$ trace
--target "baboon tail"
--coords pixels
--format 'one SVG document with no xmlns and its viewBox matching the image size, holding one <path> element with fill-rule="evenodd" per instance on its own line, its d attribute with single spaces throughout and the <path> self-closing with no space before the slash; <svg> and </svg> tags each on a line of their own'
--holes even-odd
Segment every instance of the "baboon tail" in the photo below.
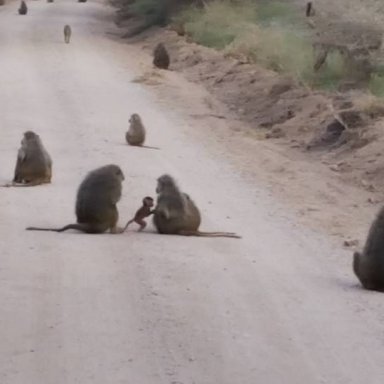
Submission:
<svg viewBox="0 0 384 384">
<path fill-rule="evenodd" d="M 76 223 L 78 224 L 70 224 L 65 226 L 61 228 L 51 228 L 31 227 L 27 227 L 26 230 L 41 231 L 63 232 L 67 230 L 72 229 L 78 230 L 86 233 L 90 233 L 91 229 L 89 225 L 85 224 L 80 224 Z"/>
<path fill-rule="evenodd" d="M 242 237 L 232 232 L 211 232 L 191 231 L 181 231 L 177 234 L 185 236 L 211 237 L 218 237 L 235 238 L 239 239 Z"/>
</svg>

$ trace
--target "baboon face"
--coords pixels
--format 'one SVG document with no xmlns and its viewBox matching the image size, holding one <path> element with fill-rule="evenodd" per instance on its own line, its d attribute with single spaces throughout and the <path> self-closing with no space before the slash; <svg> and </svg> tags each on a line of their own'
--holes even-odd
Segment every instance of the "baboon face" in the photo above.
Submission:
<svg viewBox="0 0 384 384">
<path fill-rule="evenodd" d="M 32 140 L 37 139 L 40 137 L 37 134 L 32 131 L 26 131 L 24 134 L 24 139 L 27 140 Z"/>
<path fill-rule="evenodd" d="M 167 190 L 177 190 L 177 187 L 175 182 L 173 178 L 169 175 L 163 175 L 157 179 L 157 182 L 156 193 L 159 194 Z"/>
<path fill-rule="evenodd" d="M 112 172 L 121 182 L 125 180 L 124 174 L 123 173 L 120 167 L 116 165 L 112 165 L 111 164 L 110 169 Z"/>
<path fill-rule="evenodd" d="M 139 115 L 135 113 L 133 114 L 132 114 L 129 120 L 130 123 L 140 122 L 141 120 Z"/>
<path fill-rule="evenodd" d="M 154 206 L 154 202 L 152 197 L 145 197 L 143 200 L 143 205 L 148 207 L 152 207 Z"/>
</svg>

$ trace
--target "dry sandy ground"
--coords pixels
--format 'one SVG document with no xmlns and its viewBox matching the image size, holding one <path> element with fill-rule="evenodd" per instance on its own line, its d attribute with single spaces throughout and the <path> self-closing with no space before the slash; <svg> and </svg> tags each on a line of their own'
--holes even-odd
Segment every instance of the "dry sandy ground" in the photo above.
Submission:
<svg viewBox="0 0 384 384">
<path fill-rule="evenodd" d="M 383 383 L 384 307 L 382 294 L 362 291 L 351 271 L 351 252 L 342 250 L 326 233 L 313 228 L 339 228 L 332 220 L 344 211 L 339 226 L 363 236 L 374 209 L 361 209 L 357 225 L 354 211 L 347 211 L 367 197 L 344 185 L 286 151 L 255 140 L 246 128 L 207 115 L 223 108 L 201 89 L 187 82 L 176 73 L 155 73 L 150 84 L 134 82 L 151 70 L 150 58 L 137 48 L 112 40 L 104 31 L 112 29 L 112 10 L 96 2 L 57 1 L 52 4 L 33 0 L 27 17 L 16 15 L 16 2 L 0 8 L 0 69 L 1 183 L 10 180 L 22 132 L 31 128 L 41 135 L 54 160 L 53 185 L 22 189 L 2 189 L 0 233 L 0 384 L 159 384 L 178 384 Z M 144 195 L 154 194 L 156 176 L 169 171 L 198 203 L 203 212 L 203 229 L 237 231 L 244 237 L 240 240 L 169 237 L 154 234 L 151 226 L 147 232 L 93 236 L 74 233 L 57 234 L 24 232 L 26 225 L 61 225 L 74 220 L 73 205 L 77 186 L 88 170 L 114 161 L 125 171 L 123 198 L 119 206 L 122 222 L 130 217 Z M 135 149 L 123 145 L 128 116 L 135 111 L 142 115 L 149 132 L 148 145 L 160 146 L 161 150 Z M 65 23 L 72 24 L 73 40 L 68 46 L 63 43 L 62 28 Z M 295 214 L 300 202 L 313 216 Z"/>
</svg>

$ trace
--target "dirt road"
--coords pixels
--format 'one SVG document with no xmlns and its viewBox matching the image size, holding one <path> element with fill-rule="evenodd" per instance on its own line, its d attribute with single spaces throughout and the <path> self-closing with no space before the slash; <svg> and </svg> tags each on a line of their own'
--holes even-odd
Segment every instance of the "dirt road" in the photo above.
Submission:
<svg viewBox="0 0 384 384">
<path fill-rule="evenodd" d="M 150 68 L 150 58 L 126 44 L 112 40 L 104 32 L 112 29 L 112 10 L 95 2 L 56 1 L 53 5 L 42 1 L 30 1 L 28 16 L 16 15 L 16 2 L 0 8 L 0 124 L 2 136 L 0 143 L 1 182 L 11 180 L 17 149 L 23 132 L 31 128 L 41 135 L 54 160 L 54 179 L 52 185 L 22 189 L 2 189 L 0 205 L 0 384 L 7 384 L 181 384 L 382 383 L 384 376 L 384 303 L 382 295 L 361 290 L 351 272 L 351 253 L 335 248 L 328 238 L 303 227 L 254 179 L 246 178 L 228 158 L 222 138 L 209 128 L 216 121 L 210 117 L 192 118 L 173 85 L 177 74 L 158 75 L 159 81 L 167 82 L 164 89 L 175 94 L 174 102 L 161 97 L 161 92 L 131 80 Z M 88 170 L 109 163 L 117 163 L 123 168 L 126 178 L 119 210 L 122 222 L 128 219 L 145 195 L 154 194 L 155 178 L 166 172 L 174 175 L 201 207 L 203 215 L 203 229 L 235 231 L 243 235 L 243 240 L 170 237 L 154 235 L 152 226 L 142 235 L 131 230 L 122 236 L 36 233 L 23 231 L 27 225 L 62 225 L 74 220 L 73 206 L 77 186 Z M 134 112 L 142 113 L 149 132 L 148 145 L 160 146 L 161 150 L 134 149 L 123 145 L 128 116 Z M 184 89 L 186 105 L 197 106 L 203 96 L 191 85 Z M 73 31 L 72 42 L 64 45 L 62 31 L 65 23 L 70 23 Z"/>
</svg>

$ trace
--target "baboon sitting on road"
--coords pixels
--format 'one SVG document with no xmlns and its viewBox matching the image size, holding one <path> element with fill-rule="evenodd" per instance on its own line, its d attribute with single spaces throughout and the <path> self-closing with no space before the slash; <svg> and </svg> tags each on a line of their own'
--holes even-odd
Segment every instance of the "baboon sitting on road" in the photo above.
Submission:
<svg viewBox="0 0 384 384">
<path fill-rule="evenodd" d="M 51 181 L 52 173 L 52 161 L 50 156 L 43 145 L 39 135 L 38 135 L 32 131 L 25 132 L 21 142 L 21 146 L 18 153 L 12 186 L 33 186 L 52 182 Z"/>
<path fill-rule="evenodd" d="M 187 194 L 180 191 L 174 179 L 168 175 L 164 175 L 158 178 L 156 192 L 158 194 L 157 203 L 154 212 L 153 222 L 158 232 L 162 234 L 175 234 L 189 236 L 222 237 L 241 238 L 234 233 L 224 232 L 200 232 L 199 228 L 201 221 L 201 216 L 199 210 L 195 204 Z"/>
<path fill-rule="evenodd" d="M 112 233 L 120 233 L 123 231 L 117 225 L 119 216 L 116 204 L 120 200 L 122 191 L 122 182 L 124 178 L 123 172 L 119 166 L 111 164 L 99 168 L 89 173 L 82 182 L 78 189 L 76 203 L 76 209 L 77 223 L 67 225 L 61 228 L 48 228 L 28 227 L 27 230 L 35 230 L 61 232 L 71 229 L 77 230 L 91 234 L 96 234 L 103 233 L 108 230 Z"/>
</svg>

